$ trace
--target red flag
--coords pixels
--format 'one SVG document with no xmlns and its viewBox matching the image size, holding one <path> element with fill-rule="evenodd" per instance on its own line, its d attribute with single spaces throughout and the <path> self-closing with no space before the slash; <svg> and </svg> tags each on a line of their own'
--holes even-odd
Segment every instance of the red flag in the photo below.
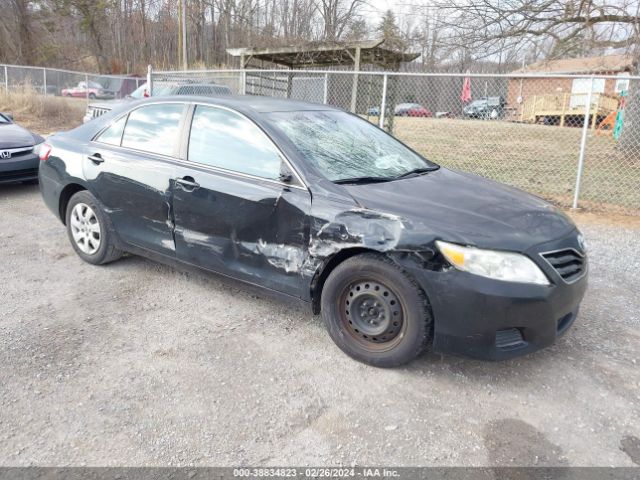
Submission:
<svg viewBox="0 0 640 480">
<path fill-rule="evenodd" d="M 470 77 L 465 77 L 464 80 L 460 98 L 463 103 L 468 103 L 471 99 L 471 86 Z"/>
</svg>

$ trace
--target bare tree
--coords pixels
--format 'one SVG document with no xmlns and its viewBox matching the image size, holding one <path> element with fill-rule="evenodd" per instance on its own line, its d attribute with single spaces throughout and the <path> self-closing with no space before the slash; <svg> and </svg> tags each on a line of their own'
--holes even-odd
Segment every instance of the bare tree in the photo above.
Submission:
<svg viewBox="0 0 640 480">
<path fill-rule="evenodd" d="M 325 40 L 330 41 L 339 40 L 350 24 L 357 15 L 360 8 L 364 3 L 364 0 L 319 0 L 318 9 L 324 25 L 323 36 Z"/>
<path fill-rule="evenodd" d="M 566 56 L 567 48 L 577 43 L 600 48 L 625 48 L 634 51 L 640 42 L 640 19 L 637 0 L 621 0 L 617 2 L 606 0 L 436 0 L 436 5 L 447 20 L 447 41 L 456 45 L 470 47 L 479 55 L 492 56 L 505 49 L 528 49 L 544 40 L 549 40 L 556 46 L 555 55 Z M 582 50 L 581 54 L 590 53 Z"/>
</svg>

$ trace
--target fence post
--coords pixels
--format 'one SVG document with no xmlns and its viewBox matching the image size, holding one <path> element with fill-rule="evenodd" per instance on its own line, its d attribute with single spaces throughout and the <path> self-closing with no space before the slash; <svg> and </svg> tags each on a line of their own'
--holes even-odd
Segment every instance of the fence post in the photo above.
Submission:
<svg viewBox="0 0 640 480">
<path fill-rule="evenodd" d="M 47 96 L 47 79 L 46 68 L 43 68 L 43 95 Z"/>
<path fill-rule="evenodd" d="M 589 127 L 589 119 L 591 108 L 591 102 L 594 83 L 594 76 L 590 76 L 589 90 L 587 95 L 581 141 L 577 172 L 572 208 L 577 210 L 580 191 L 582 175 L 583 173 L 586 144 Z"/>
<path fill-rule="evenodd" d="M 379 118 L 379 126 L 382 130 L 384 127 L 384 123 L 386 106 L 387 86 L 387 81 L 388 75 L 385 73 L 383 76 L 382 97 L 380 105 Z"/>
<path fill-rule="evenodd" d="M 147 92 L 149 97 L 153 96 L 152 95 L 153 78 L 152 77 L 152 65 L 149 64 L 147 70 Z"/>
<path fill-rule="evenodd" d="M 242 95 L 246 95 L 246 71 L 243 69 L 240 74 L 240 94 Z"/>
<path fill-rule="evenodd" d="M 6 65 L 4 65 L 5 86 L 5 87 L 7 94 L 9 91 L 8 72 L 8 66 Z"/>
<path fill-rule="evenodd" d="M 323 98 L 323 104 L 327 104 L 328 100 L 328 73 L 325 73 L 324 78 Z"/>
</svg>

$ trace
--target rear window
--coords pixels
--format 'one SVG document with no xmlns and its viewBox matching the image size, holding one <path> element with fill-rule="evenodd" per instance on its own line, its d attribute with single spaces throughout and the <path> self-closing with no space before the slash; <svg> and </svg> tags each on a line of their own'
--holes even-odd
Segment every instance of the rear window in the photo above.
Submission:
<svg viewBox="0 0 640 480">
<path fill-rule="evenodd" d="M 179 141 L 179 125 L 184 108 L 184 104 L 156 104 L 138 108 L 130 113 L 124 130 L 121 146 L 147 152 L 170 156 L 174 155 Z"/>
</svg>

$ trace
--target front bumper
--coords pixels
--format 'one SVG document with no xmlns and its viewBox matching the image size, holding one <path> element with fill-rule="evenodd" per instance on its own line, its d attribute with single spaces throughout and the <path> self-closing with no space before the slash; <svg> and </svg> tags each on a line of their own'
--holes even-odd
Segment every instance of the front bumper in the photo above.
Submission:
<svg viewBox="0 0 640 480">
<path fill-rule="evenodd" d="M 0 158 L 0 184 L 27 181 L 32 181 L 38 179 L 39 157 L 31 151 L 26 154 L 7 159 Z"/>
<path fill-rule="evenodd" d="M 549 346 L 572 325 L 577 316 L 580 303 L 587 288 L 587 265 L 583 276 L 573 283 L 567 283 L 548 265 L 539 257 L 538 253 L 554 250 L 561 244 L 566 245 L 570 239 L 564 241 L 552 242 L 536 247 L 529 254 L 552 281 L 551 285 L 545 286 L 507 282 L 489 279 L 453 269 L 439 272 L 420 269 L 413 270 L 413 274 L 426 291 L 430 301 L 434 320 L 434 352 L 457 354 L 487 360 L 503 360 L 523 355 Z"/>
</svg>

